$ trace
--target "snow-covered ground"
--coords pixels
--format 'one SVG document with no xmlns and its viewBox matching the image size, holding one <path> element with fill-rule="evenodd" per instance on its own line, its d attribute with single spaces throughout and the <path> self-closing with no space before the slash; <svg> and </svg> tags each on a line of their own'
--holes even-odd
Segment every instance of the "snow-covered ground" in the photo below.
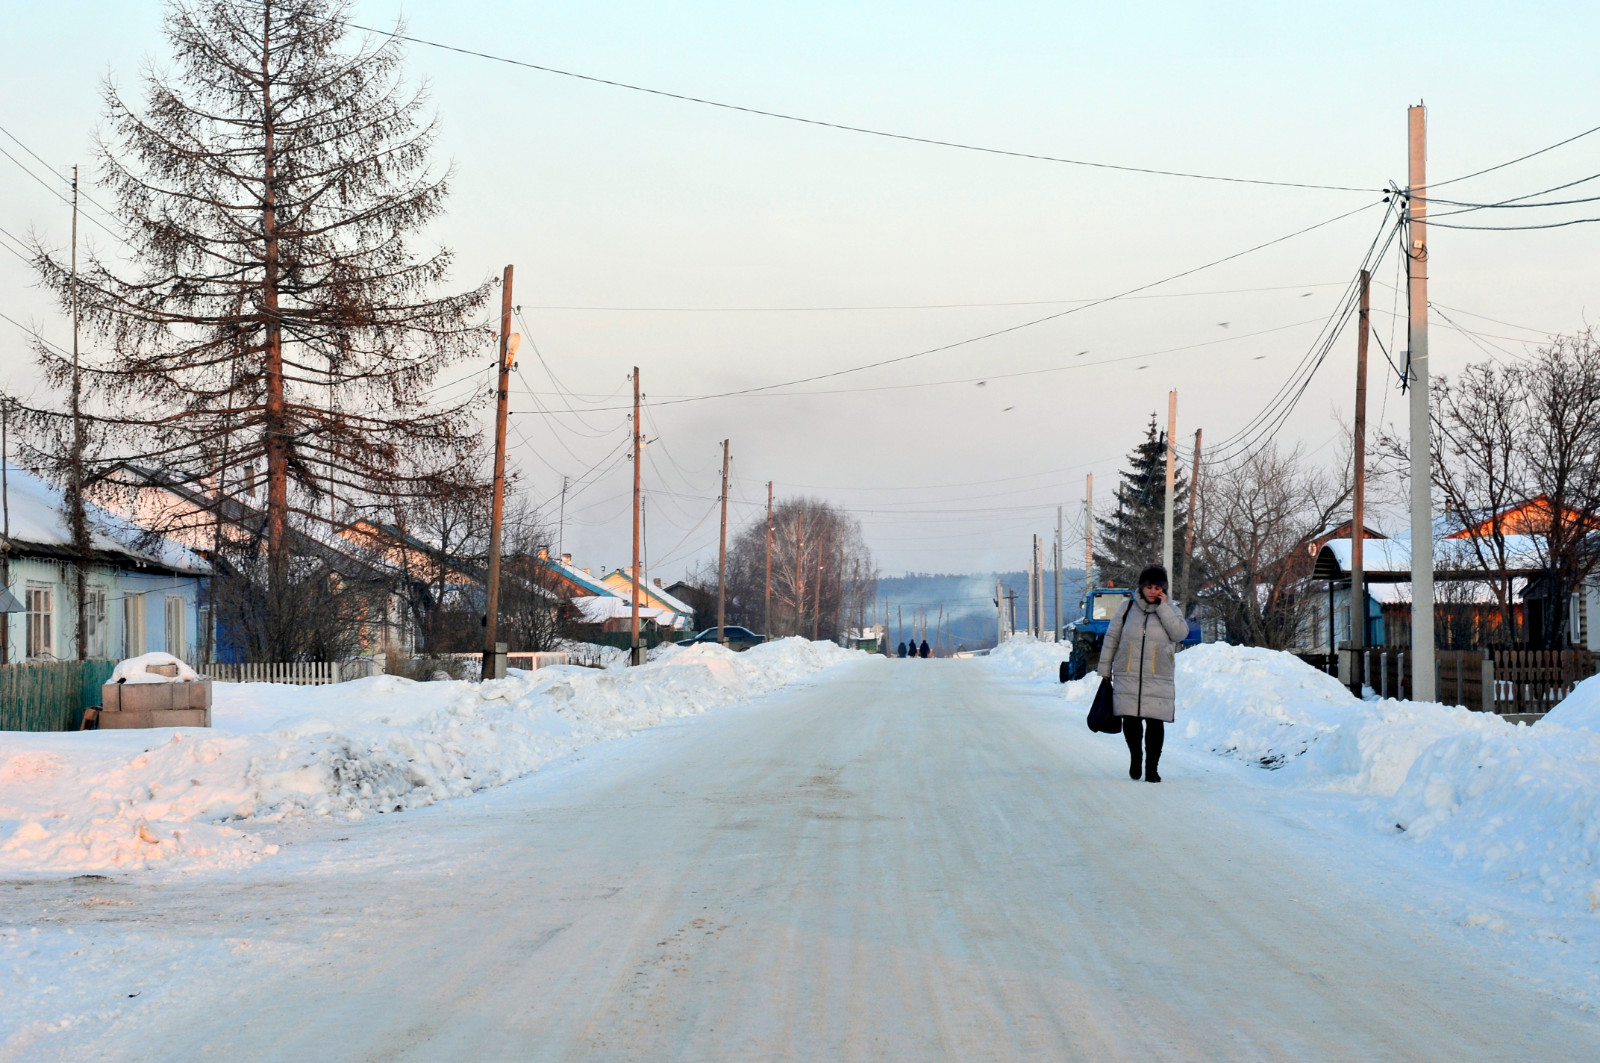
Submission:
<svg viewBox="0 0 1600 1063">
<path fill-rule="evenodd" d="M 424 806 L 507 783 L 575 749 L 768 692 L 860 654 L 792 637 L 736 654 L 718 646 L 658 647 L 648 665 L 635 669 L 546 668 L 487 683 L 424 682 L 384 675 L 320 688 L 265 684 L 217 684 L 214 694 L 213 727 L 40 734 L 0 733 L 0 874 L 11 875 L 179 867 L 195 871 L 241 867 L 269 856 L 278 848 L 260 836 L 260 827 L 294 817 L 330 817 L 352 820 Z"/>
<path fill-rule="evenodd" d="M 1241 769 L 1239 781 L 1271 788 L 1279 808 L 1293 805 L 1320 821 L 1343 820 L 1332 838 L 1367 857 L 1393 848 L 1420 891 L 1451 895 L 1445 906 L 1462 924 L 1536 943 L 1544 940 L 1564 947 L 1558 960 L 1573 962 L 1571 977 L 1588 986 L 1590 1003 L 1600 1005 L 1600 679 L 1587 680 L 1536 726 L 1512 724 L 1492 715 L 1432 703 L 1354 698 L 1342 684 L 1284 652 L 1208 643 L 1177 656 L 1178 716 L 1167 732 L 1167 754 L 1228 758 Z M 1036 684 L 1056 686 L 1070 711 L 1086 713 L 1099 678 L 1059 684 L 1056 669 L 1069 648 L 1022 639 L 1010 641 L 989 656 L 989 667 Z"/>
</svg>

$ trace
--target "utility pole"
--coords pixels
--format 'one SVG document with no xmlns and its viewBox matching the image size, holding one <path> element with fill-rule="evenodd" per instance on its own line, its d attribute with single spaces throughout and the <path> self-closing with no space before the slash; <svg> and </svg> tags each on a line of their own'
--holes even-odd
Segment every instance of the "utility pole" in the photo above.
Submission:
<svg viewBox="0 0 1600 1063">
<path fill-rule="evenodd" d="M 1365 648 L 1366 620 L 1364 566 L 1364 499 L 1367 361 L 1370 305 L 1370 272 L 1364 269 L 1360 275 L 1360 299 L 1353 451 L 1353 502 L 1350 606 L 1351 683 L 1352 692 L 1359 698 L 1363 695 L 1362 670 L 1359 663 Z"/>
<path fill-rule="evenodd" d="M 1162 562 L 1170 582 L 1174 577 L 1174 502 L 1176 458 L 1175 437 L 1177 414 L 1177 391 L 1169 391 L 1169 414 L 1166 441 L 1165 492 L 1164 494 Z"/>
<path fill-rule="evenodd" d="M 514 352 L 510 339 L 512 313 L 513 267 L 508 264 L 504 270 L 502 286 L 502 308 L 500 333 L 492 506 L 486 592 L 485 641 L 480 674 L 483 680 L 504 678 L 505 657 L 502 646 L 497 640 L 497 620 L 501 557 L 501 529 L 503 516 L 507 415 L 510 358 Z"/>
<path fill-rule="evenodd" d="M 1202 444 L 1202 430 L 1197 428 L 1195 434 L 1195 438 L 1187 516 L 1184 555 L 1184 601 L 1190 600 L 1194 593 L 1192 563 L 1197 498 L 1199 493 L 1199 484 Z"/>
<path fill-rule="evenodd" d="M 897 641 L 903 644 L 905 640 L 905 631 L 903 610 L 903 606 L 896 606 L 897 627 L 899 637 Z"/>
<path fill-rule="evenodd" d="M 1053 560 L 1053 576 L 1052 580 L 1053 596 L 1052 634 L 1054 639 L 1059 639 L 1062 631 L 1061 603 L 1062 581 L 1061 572 L 1064 555 L 1063 524 L 1063 506 L 1057 505 L 1057 524 L 1055 546 Z"/>
<path fill-rule="evenodd" d="M 1031 636 L 1036 634 L 1034 626 L 1034 597 L 1035 569 L 1037 557 L 1037 534 L 1032 536 L 1030 555 L 1027 571 L 1026 621 L 1028 632 Z"/>
<path fill-rule="evenodd" d="M 763 616 L 764 633 L 770 636 L 771 630 L 770 616 L 773 533 L 773 482 L 769 481 L 768 489 L 765 582 L 764 611 Z"/>
<path fill-rule="evenodd" d="M 74 574 L 76 605 L 76 655 L 80 660 L 87 659 L 86 624 L 87 571 L 90 559 L 91 543 L 83 495 L 84 484 L 83 459 L 85 445 L 81 415 L 81 378 L 79 344 L 79 302 L 77 284 L 77 235 L 79 204 L 79 187 L 78 168 L 74 165 L 72 181 L 71 261 L 72 370 L 70 399 L 71 403 L 72 433 L 68 508 L 75 553 Z"/>
<path fill-rule="evenodd" d="M 719 644 L 726 646 L 725 621 L 726 533 L 727 529 L 728 483 L 730 457 L 729 440 L 725 439 L 723 443 L 722 488 L 721 493 L 721 525 L 719 541 L 718 594 L 718 631 L 717 640 Z"/>
<path fill-rule="evenodd" d="M 796 548 L 794 572 L 795 594 L 795 617 L 793 634 L 797 636 L 802 634 L 803 610 L 805 595 L 805 576 L 806 568 L 804 558 L 804 506 L 803 501 L 797 510 Z"/>
<path fill-rule="evenodd" d="M 558 528 L 558 549 L 557 554 L 558 558 L 564 554 L 564 513 L 565 501 L 568 489 L 569 477 L 563 474 L 559 509 Z"/>
<path fill-rule="evenodd" d="M 8 437 L 10 397 L 0 392 L 0 590 L 9 594 L 9 554 L 11 547 L 9 520 L 9 507 L 8 462 L 9 458 Z M 0 613 L 0 665 L 10 664 L 9 614 Z"/>
<path fill-rule="evenodd" d="M 1427 311 L 1428 256 L 1426 234 L 1426 111 L 1420 104 L 1408 109 L 1409 166 L 1406 215 L 1409 304 L 1409 346 L 1411 505 L 1412 644 L 1413 700 L 1426 702 L 1435 700 L 1435 661 L 1430 422 Z"/>
<path fill-rule="evenodd" d="M 630 664 L 637 666 L 644 663 L 640 634 L 639 607 L 641 571 L 641 510 L 642 466 L 641 393 L 639 368 L 635 365 L 632 377 L 634 398 L 633 421 L 633 526 L 633 553 L 631 574 L 631 647 Z"/>
<path fill-rule="evenodd" d="M 1094 528 L 1093 505 L 1093 477 L 1091 472 L 1086 478 L 1085 511 L 1085 594 L 1094 589 L 1095 579 L 1093 548 Z"/>
<path fill-rule="evenodd" d="M 995 645 L 1002 645 L 1005 640 L 1005 584 L 995 579 Z"/>
</svg>

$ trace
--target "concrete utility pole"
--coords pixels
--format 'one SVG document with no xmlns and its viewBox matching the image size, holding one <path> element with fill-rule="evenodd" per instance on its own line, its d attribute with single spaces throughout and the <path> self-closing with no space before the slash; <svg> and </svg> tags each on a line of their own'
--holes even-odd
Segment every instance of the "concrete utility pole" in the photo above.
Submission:
<svg viewBox="0 0 1600 1063">
<path fill-rule="evenodd" d="M 1362 671 L 1359 660 L 1365 648 L 1366 622 L 1364 567 L 1364 497 L 1367 364 L 1370 300 L 1370 271 L 1362 270 L 1360 276 L 1360 299 L 1353 451 L 1353 505 L 1350 609 L 1352 658 L 1351 663 L 1351 688 L 1358 698 L 1362 696 Z"/>
<path fill-rule="evenodd" d="M 564 554 L 564 510 L 569 480 L 568 476 L 563 475 L 560 502 L 558 524 L 558 547 L 557 556 Z"/>
<path fill-rule="evenodd" d="M 1202 429 L 1196 429 L 1186 527 L 1184 560 L 1185 564 L 1184 579 L 1184 601 L 1189 600 L 1194 593 L 1192 567 L 1193 542 L 1195 533 L 1196 509 L 1199 491 L 1202 442 Z"/>
<path fill-rule="evenodd" d="M 1173 561 L 1174 549 L 1174 502 L 1176 457 L 1175 440 L 1177 413 L 1177 394 L 1175 389 L 1169 392 L 1169 412 L 1166 447 L 1165 490 L 1164 496 L 1162 562 L 1170 582 L 1174 577 Z"/>
<path fill-rule="evenodd" d="M 492 505 L 486 593 L 485 640 L 481 669 L 481 679 L 504 678 L 505 658 L 503 645 L 497 642 L 497 620 L 501 557 L 501 530 L 503 514 L 508 393 L 510 358 L 514 350 L 511 340 L 513 266 L 506 265 L 503 276 Z"/>
<path fill-rule="evenodd" d="M 721 492 L 721 525 L 719 541 L 718 594 L 718 633 L 717 637 L 718 643 L 725 646 L 727 642 L 725 632 L 725 590 L 727 511 L 728 505 L 729 441 L 725 439 L 723 443 L 722 487 Z"/>
<path fill-rule="evenodd" d="M 1036 534 L 1032 537 L 1027 573 L 1026 622 L 1030 636 L 1036 636 L 1035 625 L 1035 579 L 1038 549 L 1038 538 Z"/>
<path fill-rule="evenodd" d="M 1085 511 L 1085 594 L 1095 587 L 1095 569 L 1093 551 L 1094 528 L 1093 505 L 1093 477 L 1091 472 L 1086 478 Z"/>
<path fill-rule="evenodd" d="M 766 543 L 765 585 L 763 620 L 764 634 L 770 636 L 771 632 L 770 616 L 773 533 L 773 482 L 769 481 L 768 486 L 767 528 Z"/>
<path fill-rule="evenodd" d="M 1062 630 L 1061 605 L 1062 580 L 1061 572 L 1064 555 L 1063 524 L 1063 508 L 1058 505 L 1057 512 L 1057 527 L 1052 569 L 1053 605 L 1052 628 L 1053 640 L 1060 638 Z"/>
<path fill-rule="evenodd" d="M 1003 583 L 1001 579 L 997 578 L 995 602 L 997 609 L 997 646 L 1003 644 L 1006 640 L 1005 607 L 1005 601 Z"/>
<path fill-rule="evenodd" d="M 1409 359 L 1410 413 L 1412 618 L 1411 622 L 1412 698 L 1418 701 L 1435 700 L 1435 659 L 1430 420 L 1427 311 L 1428 252 L 1426 238 L 1426 111 L 1420 104 L 1408 109 L 1409 169 L 1406 212 L 1409 303 Z"/>
<path fill-rule="evenodd" d="M 635 365 L 632 378 L 634 398 L 633 421 L 633 542 L 631 576 L 631 649 L 630 662 L 634 667 L 644 664 L 643 649 L 641 645 L 639 609 L 641 570 L 641 512 L 642 462 L 641 393 L 639 368 Z"/>
</svg>

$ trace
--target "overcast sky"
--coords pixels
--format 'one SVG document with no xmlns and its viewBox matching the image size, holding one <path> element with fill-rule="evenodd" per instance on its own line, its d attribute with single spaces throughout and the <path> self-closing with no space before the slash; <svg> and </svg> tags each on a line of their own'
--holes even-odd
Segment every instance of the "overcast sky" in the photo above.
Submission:
<svg viewBox="0 0 1600 1063">
<path fill-rule="evenodd" d="M 1133 166 L 1373 190 L 1299 189 L 1137 174 L 907 143 L 707 107 L 408 44 L 407 71 L 428 83 L 442 123 L 439 163 L 457 167 L 450 212 L 428 235 L 456 252 L 461 287 L 514 264 L 527 337 L 513 394 L 512 460 L 533 497 L 553 500 L 571 477 L 563 543 L 589 568 L 627 562 L 629 465 L 612 454 L 626 439 L 627 372 L 637 364 L 649 398 L 648 541 L 652 573 L 672 579 L 715 550 L 720 440 L 733 440 L 735 522 L 758 518 L 766 488 L 830 498 L 855 512 L 884 571 L 972 571 L 1025 565 L 1030 533 L 1052 531 L 1058 504 L 1076 529 L 1088 471 L 1104 506 L 1126 454 L 1176 387 L 1180 436 L 1223 440 L 1248 424 L 1307 352 L 1380 226 L 1381 206 L 1128 298 L 915 359 L 759 395 L 671 402 L 844 370 L 959 342 L 1168 277 L 1373 203 L 1387 182 L 1405 183 L 1406 105 L 1428 103 L 1432 180 L 1470 174 L 1600 125 L 1596 4 L 1026 4 L 409 3 L 360 0 L 352 17 L 431 41 L 728 103 L 943 140 Z M 88 162 L 107 74 L 135 98 L 142 65 L 166 62 L 155 0 L 1 4 L 0 125 L 57 168 Z M 1536 232 L 1430 232 L 1433 299 L 1468 336 L 1433 318 L 1433 372 L 1449 372 L 1474 359 L 1521 357 L 1544 331 L 1574 331 L 1596 312 L 1599 225 Z M 1331 460 L 1353 401 L 1354 334 L 1346 330 L 1280 436 Z M 1600 173 L 1599 134 L 1449 189 L 1457 199 L 1488 203 Z M 0 229 L 66 243 L 68 211 L 27 173 L 0 156 Z M 16 257 L 0 252 L 0 311 L 61 342 L 69 332 Z M 22 331 L 0 319 L 0 384 L 25 396 L 37 387 Z M 1404 342 L 1392 255 L 1377 274 L 1375 326 L 1396 356 Z M 1490 225 L 1600 214 L 1591 203 L 1564 211 L 1485 211 L 1457 220 Z M 1404 429 L 1405 402 L 1377 374 L 1370 415 Z M 451 373 L 456 393 L 485 383 L 488 352 Z M 49 175 L 4 135 L 0 147 Z"/>
</svg>

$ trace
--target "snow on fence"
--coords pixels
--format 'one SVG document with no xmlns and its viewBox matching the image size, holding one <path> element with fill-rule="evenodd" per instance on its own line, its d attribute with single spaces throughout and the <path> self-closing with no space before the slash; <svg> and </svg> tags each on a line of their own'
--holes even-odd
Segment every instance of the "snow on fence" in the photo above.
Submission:
<svg viewBox="0 0 1600 1063">
<path fill-rule="evenodd" d="M 273 662 L 206 665 L 203 669 L 204 675 L 217 681 L 247 683 L 251 682 L 296 685 L 326 685 L 383 674 L 384 662 L 380 659 L 360 658 L 346 661 L 324 662 Z"/>
</svg>

